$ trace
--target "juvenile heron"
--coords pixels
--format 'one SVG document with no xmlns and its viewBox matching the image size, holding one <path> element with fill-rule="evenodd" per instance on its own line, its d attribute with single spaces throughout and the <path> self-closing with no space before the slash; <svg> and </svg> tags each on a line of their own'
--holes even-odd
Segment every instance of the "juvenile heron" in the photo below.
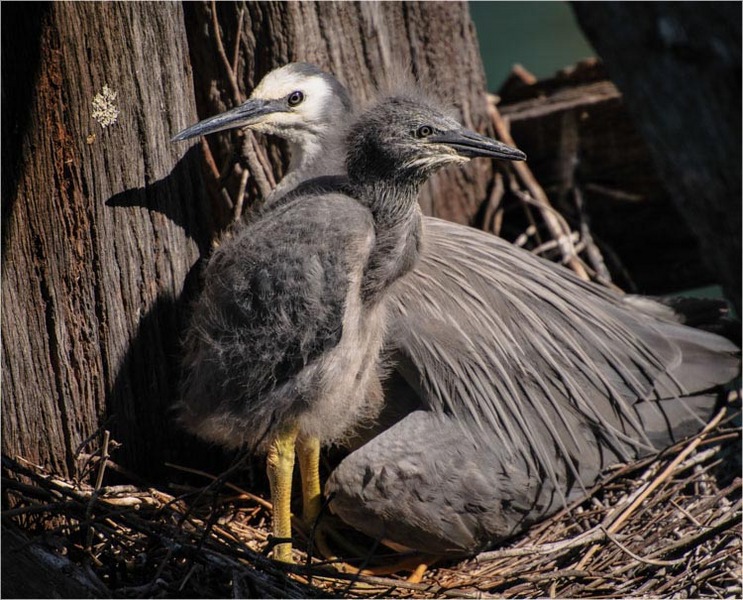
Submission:
<svg viewBox="0 0 743 600">
<path fill-rule="evenodd" d="M 525 158 L 522 152 L 468 130 L 417 95 L 401 94 L 384 99 L 360 117 L 351 128 L 347 138 L 346 179 L 293 191 L 280 199 L 216 250 L 205 269 L 203 291 L 195 305 L 185 344 L 185 378 L 182 391 L 181 420 L 187 428 L 203 438 L 228 446 L 266 452 L 274 515 L 274 534 L 279 541 L 290 538 L 290 486 L 296 445 L 303 481 L 305 517 L 313 519 L 319 510 L 318 454 L 320 445 L 338 439 L 376 412 L 382 399 L 380 355 L 387 318 L 385 301 L 391 286 L 415 265 L 421 241 L 421 215 L 416 201 L 419 188 L 434 170 L 478 156 L 516 160 Z M 269 104 L 291 114 L 298 94 L 292 91 Z M 280 560 L 291 560 L 291 545 L 281 542 L 273 554 Z M 223 126 L 218 119 L 199 132 Z"/>
<path fill-rule="evenodd" d="M 631 460 L 699 429 L 715 405 L 716 387 L 738 374 L 737 348 L 725 339 L 661 318 L 668 310 L 648 300 L 638 304 L 578 278 L 568 271 L 483 232 L 424 216 L 418 263 L 388 291 L 386 358 L 395 371 L 385 387 L 385 412 L 392 414 L 379 427 L 366 433 L 367 444 L 349 455 L 332 475 L 325 490 L 334 495 L 330 507 L 350 524 L 366 533 L 430 552 L 466 554 L 518 532 L 561 507 L 568 498 L 594 483 L 602 470 L 614 462 Z M 336 79 L 311 65 L 292 64 L 268 74 L 245 104 L 179 133 L 177 140 L 233 127 L 248 127 L 289 139 L 293 157 L 288 171 L 268 207 L 310 176 L 343 173 L 344 123 L 350 113 L 348 95 Z"/>
</svg>

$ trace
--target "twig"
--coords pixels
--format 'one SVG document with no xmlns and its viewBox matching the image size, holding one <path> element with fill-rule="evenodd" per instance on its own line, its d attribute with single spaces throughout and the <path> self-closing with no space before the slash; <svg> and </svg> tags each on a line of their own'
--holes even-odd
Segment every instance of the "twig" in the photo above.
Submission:
<svg viewBox="0 0 743 600">
<path fill-rule="evenodd" d="M 530 582 L 539 582 L 562 578 L 581 578 L 596 577 L 596 575 L 588 571 L 572 569 L 562 569 L 560 570 L 552 571 L 535 575 L 526 575 L 519 577 Z"/>
<path fill-rule="evenodd" d="M 636 560 L 636 561 L 655 566 L 672 566 L 683 562 L 683 559 L 679 559 L 670 561 L 665 561 L 641 557 L 633 552 L 619 541 L 615 536 L 602 526 L 600 526 L 601 529 L 605 534 L 607 538 L 624 552 Z"/>
<path fill-rule="evenodd" d="M 741 514 L 735 514 L 712 526 L 707 527 L 699 533 L 685 538 L 658 550 L 653 552 L 650 556 L 664 556 L 697 547 L 705 541 L 714 538 L 716 535 L 729 529 L 735 529 L 735 535 L 739 535 L 740 530 Z"/>
<path fill-rule="evenodd" d="M 237 20 L 238 22 L 238 27 L 235 39 L 235 43 L 234 47 L 232 65 L 232 72 L 237 74 L 238 66 L 239 52 L 244 16 L 244 7 L 240 7 Z"/>
<path fill-rule="evenodd" d="M 217 50 L 226 72 L 228 80 L 232 88 L 232 96 L 236 106 L 242 103 L 242 97 L 234 71 L 225 51 L 221 36 L 219 23 L 217 16 L 217 9 L 215 0 L 211 1 L 212 24 L 214 29 Z"/>
<path fill-rule="evenodd" d="M 478 555 L 475 559 L 476 562 L 481 563 L 508 557 L 536 555 L 552 555 L 556 553 L 582 546 L 596 542 L 602 541 L 606 537 L 605 532 L 602 528 L 595 528 L 574 538 L 557 542 L 545 544 L 538 546 L 530 546 L 485 552 Z"/>
<path fill-rule="evenodd" d="M 81 442 L 76 449 L 74 453 L 74 457 L 77 458 L 82 451 L 84 447 L 97 437 L 101 431 L 105 429 L 114 418 L 115 417 L 109 417 L 92 433 Z"/>
<path fill-rule="evenodd" d="M 98 472 L 94 488 L 87 506 L 85 514 L 86 520 L 90 521 L 93 509 L 97 499 L 103 480 L 107 464 L 108 456 L 108 450 L 110 438 L 110 434 L 109 430 L 104 430 L 103 441 L 100 451 L 100 461 L 98 467 Z M 86 554 L 91 554 L 91 550 L 94 533 L 94 528 L 92 524 L 89 524 L 87 529 L 85 549 Z"/>
<path fill-rule="evenodd" d="M 735 566 L 740 567 L 739 536 L 741 501 L 726 502 L 724 497 L 734 495 L 741 485 L 739 478 L 707 498 L 699 498 L 689 491 L 702 477 L 714 487 L 713 475 L 704 473 L 717 461 L 721 448 L 699 451 L 714 436 L 720 438 L 719 428 L 698 444 L 695 450 L 674 467 L 669 478 L 631 515 L 618 539 L 634 553 L 641 549 L 643 563 L 614 542 L 603 542 L 588 571 L 571 567 L 576 555 L 608 536 L 589 541 L 603 517 L 604 525 L 626 510 L 688 445 L 691 439 L 644 461 L 613 469 L 608 480 L 593 489 L 603 489 L 603 505 L 596 506 L 584 498 L 581 505 L 526 532 L 514 557 L 510 548 L 486 563 L 478 559 L 430 571 L 426 583 L 413 585 L 397 579 L 363 575 L 347 596 L 357 598 L 388 597 L 478 597 L 499 592 L 508 597 L 532 597 L 550 594 L 562 597 L 713 595 L 740 584 Z M 265 509 L 259 504 L 233 507 L 234 514 L 211 510 L 210 517 L 180 519 L 188 505 L 151 487 L 140 491 L 149 502 L 147 510 L 111 510 L 110 503 L 123 499 L 120 494 L 137 495 L 135 486 L 100 487 L 92 519 L 84 519 L 85 509 L 95 491 L 93 486 L 63 481 L 36 464 L 28 474 L 33 485 L 17 483 L 21 472 L 3 457 L 3 468 L 9 469 L 11 478 L 3 481 L 15 501 L 52 506 L 59 500 L 66 504 L 62 509 L 29 513 L 27 524 L 47 529 L 49 539 L 65 544 L 73 556 L 83 560 L 86 526 L 94 525 L 95 534 L 88 563 L 96 573 L 117 573 L 116 586 L 107 596 L 156 595 L 179 589 L 178 594 L 196 597 L 233 596 L 246 589 L 257 595 L 273 597 L 341 596 L 354 576 L 313 565 L 309 571 L 302 567 L 283 568 L 260 555 L 255 549 L 265 542 L 266 529 L 250 525 L 256 514 L 265 519 Z M 566 544 L 580 526 L 590 528 L 577 536 L 585 544 L 570 550 Z M 702 522 L 701 531 L 675 508 L 672 500 Z M 538 547 L 547 554 L 533 553 L 527 544 Z M 636 535 L 642 535 L 642 547 L 633 544 Z M 656 563 L 681 558 L 668 567 Z M 227 503 L 225 495 L 208 497 Z M 23 522 L 26 517 L 22 512 L 13 518 Z M 681 538 L 675 543 L 667 543 L 675 534 Z M 214 479 L 209 475 L 185 468 L 191 472 Z M 243 490 L 230 485 L 243 498 Z M 647 573 L 664 567 L 667 572 Z M 629 489 L 638 489 L 638 493 L 624 493 Z"/>
<path fill-rule="evenodd" d="M 94 489 L 96 492 L 100 490 L 107 465 L 109 457 L 108 451 L 110 439 L 110 430 L 104 430 L 103 442 L 100 453 L 100 462 L 98 472 Z"/>
<path fill-rule="evenodd" d="M 532 85 L 538 82 L 538 78 L 520 64 L 513 64 L 511 71 L 511 76 L 516 77 L 519 81 L 525 85 Z"/>
<path fill-rule="evenodd" d="M 243 139 L 242 153 L 246 160 L 251 173 L 264 199 L 268 196 L 274 186 L 270 184 L 274 177 L 267 175 L 271 170 L 266 167 L 267 161 L 262 159 L 262 151 L 258 146 L 251 132 L 246 132 Z M 212 0 L 212 22 L 215 34 L 216 48 L 225 69 L 232 91 L 232 97 L 235 107 L 244 101 L 244 97 L 240 91 L 236 75 L 236 65 L 239 47 L 239 40 L 242 28 L 243 14 L 242 8 L 238 17 L 238 32 L 233 62 L 229 62 L 224 46 L 217 17 L 216 2 Z M 242 197 L 232 204 L 236 206 L 242 203 Z M 241 207 L 239 214 L 243 213 Z"/>
<path fill-rule="evenodd" d="M 268 158 L 265 148 L 258 143 L 254 135 L 251 133 L 253 147 L 254 147 L 257 158 L 262 168 L 271 190 L 276 186 L 276 180 L 274 176 L 273 168 Z"/>
<path fill-rule="evenodd" d="M 530 251 L 534 254 L 539 255 L 543 254 L 552 249 L 559 248 L 561 242 L 557 240 L 548 240 Z M 577 245 L 578 239 L 578 234 L 579 233 L 575 232 L 570 235 L 572 242 Z"/>
<path fill-rule="evenodd" d="M 565 227 L 554 215 L 553 211 L 547 209 L 546 207 L 552 208 L 546 195 L 529 168 L 524 162 L 513 162 L 512 167 L 526 187 L 530 195 L 541 210 L 544 221 L 553 238 L 560 240 L 570 233 L 570 229 Z M 499 139 L 510 145 L 515 144 L 502 117 L 493 102 L 488 102 L 488 111 Z M 564 263 L 570 266 L 578 276 L 585 280 L 589 278 L 570 243 L 566 247 L 562 247 Z"/>
<path fill-rule="evenodd" d="M 483 229 L 498 236 L 500 228 L 500 223 L 496 223 L 496 215 L 500 210 L 502 200 L 504 193 L 503 175 L 497 170 L 494 175 L 493 182 L 484 212 L 483 221 Z"/>
<path fill-rule="evenodd" d="M 15 516 L 46 512 L 51 512 L 64 509 L 70 505 L 70 503 L 64 502 L 55 502 L 57 503 L 52 503 L 36 505 L 34 504 L 23 506 L 17 508 L 5 510 L 0 513 L 3 518 L 10 518 Z"/>
<path fill-rule="evenodd" d="M 233 212 L 233 221 L 236 222 L 240 221 L 242 215 L 244 200 L 249 173 L 247 169 L 244 169 L 240 179 L 240 182 Z"/>
<path fill-rule="evenodd" d="M 221 178 L 221 174 L 215 162 L 209 145 L 206 137 L 202 136 L 200 139 L 200 143 L 202 150 L 202 154 L 206 160 L 207 166 L 212 177 L 215 182 L 219 182 Z"/>
<path fill-rule="evenodd" d="M 644 198 L 644 196 L 637 194 L 633 194 L 622 190 L 610 188 L 596 183 L 584 183 L 584 188 L 588 191 L 604 195 L 618 201 L 622 201 L 632 203 L 641 202 Z"/>
<path fill-rule="evenodd" d="M 258 156 L 260 151 L 254 137 L 251 132 L 246 132 L 243 142 L 242 149 L 243 154 L 246 158 L 248 165 L 263 198 L 267 198 L 270 194 L 273 187 L 267 178 L 266 173 L 271 171 L 265 171 L 260 163 Z"/>
<path fill-rule="evenodd" d="M 223 485 L 233 490 L 259 504 L 264 508 L 270 511 L 274 510 L 273 509 L 272 503 L 241 488 L 229 482 L 223 481 Z M 214 482 L 219 481 L 220 477 L 212 475 L 204 471 L 170 463 L 165 463 L 165 466 L 184 472 L 189 473 L 207 478 Z"/>
<path fill-rule="evenodd" d="M 600 250 L 594 241 L 589 227 L 588 220 L 586 215 L 582 192 L 576 183 L 573 189 L 574 200 L 580 216 L 580 234 L 585 246 L 585 252 L 589 262 L 595 271 L 599 282 L 606 285 L 611 283 L 611 275 L 606 265 Z"/>
<path fill-rule="evenodd" d="M 513 244 L 520 247 L 524 247 L 528 241 L 531 236 L 536 236 L 537 232 L 536 224 L 530 224 L 524 231 L 516 240 L 514 240 Z"/>
<path fill-rule="evenodd" d="M 529 224 L 528 228 L 534 229 L 537 244 L 541 244 L 543 240 L 542 240 L 538 230 L 537 224 L 532 211 L 532 204 L 523 200 L 524 197 L 529 198 L 528 194 L 524 193 L 519 186 L 519 184 L 516 177 L 509 177 L 509 191 L 522 201 L 522 205 Z"/>
<path fill-rule="evenodd" d="M 574 234 L 569 225 L 563 216 L 549 204 L 543 204 L 531 196 L 530 194 L 518 189 L 513 189 L 514 193 L 521 201 L 539 208 L 543 215 L 549 213 L 551 214 L 554 221 L 560 224 L 561 230 L 558 235 L 553 234 L 554 241 L 556 241 L 561 250 L 563 256 L 562 263 L 569 264 L 571 257 L 580 263 L 580 268 L 585 271 L 585 265 L 577 255 L 577 251 L 573 240 Z"/>
<path fill-rule="evenodd" d="M 355 579 L 362 583 L 384 586 L 392 588 L 397 588 L 423 592 L 432 596 L 443 596 L 459 598 L 491 598 L 496 597 L 489 594 L 464 592 L 460 589 L 449 589 L 443 588 L 437 585 L 411 583 L 403 580 L 399 580 L 382 577 L 365 575 L 356 575 L 341 573 L 329 573 L 324 569 L 315 569 L 313 575 L 314 577 L 319 579 L 323 577 L 342 580 Z"/>
<path fill-rule="evenodd" d="M 723 406 L 715 417 L 687 446 L 675 459 L 671 461 L 661 474 L 656 477 L 654 481 L 647 485 L 628 507 L 627 507 L 616 517 L 611 520 L 607 528 L 608 533 L 614 533 L 619 530 L 629 517 L 645 499 L 673 473 L 675 468 L 699 445 L 707 433 L 713 429 L 722 420 L 727 410 Z M 583 569 L 598 549 L 598 545 L 594 545 L 587 552 L 575 568 Z"/>
<path fill-rule="evenodd" d="M 701 523 L 690 513 L 676 502 L 675 500 L 671 499 L 670 502 L 671 504 L 697 527 L 704 528 L 705 526 Z"/>
</svg>

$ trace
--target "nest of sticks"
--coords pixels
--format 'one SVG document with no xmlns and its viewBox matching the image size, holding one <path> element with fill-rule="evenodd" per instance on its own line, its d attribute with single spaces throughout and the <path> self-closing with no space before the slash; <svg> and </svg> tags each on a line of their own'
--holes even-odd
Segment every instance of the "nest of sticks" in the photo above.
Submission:
<svg viewBox="0 0 743 600">
<path fill-rule="evenodd" d="M 463 561 L 433 563 L 417 584 L 407 580 L 405 574 L 382 576 L 339 571 L 332 563 L 308 556 L 300 535 L 295 546 L 298 565 L 279 565 L 268 558 L 271 505 L 264 499 L 223 479 L 196 472 L 206 485 L 186 490 L 179 484 L 160 489 L 129 485 L 102 487 L 103 475 L 110 460 L 105 442 L 89 463 L 97 474 L 95 485 L 65 480 L 21 459 L 3 458 L 4 500 L 3 527 L 21 527 L 31 538 L 9 550 L 13 553 L 32 546 L 36 559 L 74 579 L 89 597 L 263 597 L 286 598 L 342 597 L 357 598 L 392 597 L 542 597 L 601 598 L 634 596 L 727 598 L 741 596 L 741 519 L 740 428 L 724 417 L 724 409 L 701 434 L 640 463 L 615 467 L 583 501 L 574 504 L 500 548 Z"/>
</svg>

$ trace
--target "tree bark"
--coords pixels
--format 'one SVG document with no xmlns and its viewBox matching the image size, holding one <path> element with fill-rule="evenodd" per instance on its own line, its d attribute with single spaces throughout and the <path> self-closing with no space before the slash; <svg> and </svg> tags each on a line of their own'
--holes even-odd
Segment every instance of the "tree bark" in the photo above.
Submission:
<svg viewBox="0 0 743 600">
<path fill-rule="evenodd" d="M 189 273 L 223 222 L 208 204 L 201 174 L 205 163 L 199 149 L 169 143 L 172 134 L 199 118 L 210 115 L 234 104 L 216 50 L 210 4 L 136 3 L 55 3 L 33 8 L 3 4 L 3 110 L 2 452 L 46 465 L 63 476 L 76 474 L 78 450 L 92 436 L 85 452 L 94 450 L 97 430 L 107 427 L 121 447 L 114 455 L 115 462 L 144 477 L 162 476 L 165 460 L 196 462 L 206 451 L 176 427 L 170 411 L 178 390 L 180 332 L 187 313 Z M 268 70 L 294 60 L 311 61 L 336 73 L 356 98 L 366 99 L 392 63 L 407 63 L 457 105 L 467 125 L 490 132 L 485 96 L 485 82 L 472 23 L 465 3 L 251 3 L 218 5 L 218 22 L 230 58 L 238 30 L 236 17 L 244 10 L 238 57 L 238 79 L 244 96 Z M 491 166 L 481 161 L 462 172 L 453 171 L 435 180 L 423 196 L 428 212 L 468 222 L 486 197 Z M 117 93 L 118 122 L 104 129 L 92 118 L 92 101 L 106 84 Z M 280 174 L 283 156 L 274 147 L 268 169 Z M 214 151 L 220 161 L 235 151 L 225 143 Z M 253 199 L 258 197 L 256 185 L 249 186 Z"/>
<path fill-rule="evenodd" d="M 115 458 L 147 474 L 152 461 L 164 456 L 177 435 L 165 417 L 177 386 L 178 301 L 188 272 L 200 253 L 195 240 L 208 241 L 208 216 L 199 200 L 202 188 L 196 153 L 187 154 L 167 140 L 180 125 L 195 118 L 190 71 L 181 5 L 152 3 L 54 3 L 41 10 L 5 5 L 3 12 L 3 64 L 23 64 L 30 53 L 39 57 L 37 67 L 14 73 L 3 71 L 3 88 L 32 90 L 24 99 L 3 106 L 13 112 L 3 124 L 3 136 L 17 124 L 23 127 L 11 137 L 15 147 L 3 152 L 3 162 L 20 157 L 4 190 L 2 284 L 3 373 L 2 416 L 2 452 L 47 465 L 61 474 L 74 475 L 77 448 L 105 422 L 123 447 Z M 104 129 L 92 118 L 92 100 L 107 83 L 117 94 L 118 122 Z"/>
<path fill-rule="evenodd" d="M 741 314 L 741 32 L 740 5 L 735 3 L 680 3 L 674 2 L 640 3 L 605 2 L 599 3 L 576 2 L 572 4 L 580 25 L 604 61 L 611 77 L 622 92 L 628 109 L 647 144 L 665 185 L 699 241 L 705 258 Z"/>
</svg>

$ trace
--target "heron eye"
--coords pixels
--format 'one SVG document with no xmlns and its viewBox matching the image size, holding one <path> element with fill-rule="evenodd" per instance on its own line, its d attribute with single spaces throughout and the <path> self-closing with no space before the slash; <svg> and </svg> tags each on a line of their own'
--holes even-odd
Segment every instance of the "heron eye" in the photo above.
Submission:
<svg viewBox="0 0 743 600">
<path fill-rule="evenodd" d="M 300 104 L 304 99 L 304 94 L 300 91 L 295 91 L 289 95 L 287 102 L 290 107 L 294 107 Z"/>
<path fill-rule="evenodd" d="M 427 125 L 422 125 L 424 126 L 419 127 L 416 132 L 416 137 L 420 138 L 424 138 L 428 137 L 433 134 L 433 128 Z"/>
</svg>

